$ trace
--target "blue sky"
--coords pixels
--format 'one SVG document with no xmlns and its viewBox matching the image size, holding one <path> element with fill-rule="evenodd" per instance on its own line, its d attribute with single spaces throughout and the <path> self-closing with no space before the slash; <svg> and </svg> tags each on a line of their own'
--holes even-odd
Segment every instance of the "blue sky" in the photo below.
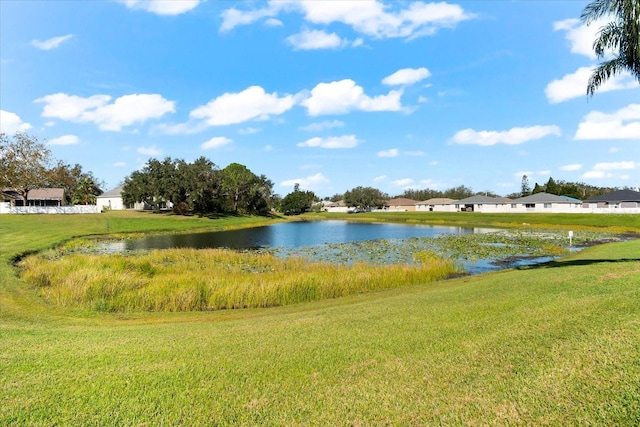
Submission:
<svg viewBox="0 0 640 427">
<path fill-rule="evenodd" d="M 324 198 L 360 186 L 372 186 L 394 196 L 408 188 L 444 190 L 459 185 L 503 195 L 519 191 L 523 174 L 532 185 L 554 179 L 617 187 L 640 185 L 640 86 L 630 75 L 619 75 L 588 100 L 585 94 L 590 69 L 598 62 L 590 47 L 600 23 L 585 27 L 578 19 L 587 1 L 472 1 L 453 2 L 390 1 L 219 1 L 215 0 L 31 1 L 0 0 L 0 127 L 3 132 L 25 131 L 47 141 L 55 157 L 93 172 L 110 190 L 151 157 L 193 160 L 203 155 L 222 168 L 235 161 L 273 180 L 275 192 L 286 196 L 296 183 Z"/>
</svg>

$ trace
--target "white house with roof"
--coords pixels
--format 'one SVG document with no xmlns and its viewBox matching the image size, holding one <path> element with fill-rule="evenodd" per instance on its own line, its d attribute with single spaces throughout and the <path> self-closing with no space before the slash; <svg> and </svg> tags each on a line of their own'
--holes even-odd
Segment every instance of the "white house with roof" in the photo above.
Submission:
<svg viewBox="0 0 640 427">
<path fill-rule="evenodd" d="M 627 189 L 616 191 L 589 199 L 584 201 L 582 205 L 583 211 L 585 213 L 640 213 L 640 192 Z"/>
<path fill-rule="evenodd" d="M 123 187 L 119 186 L 100 195 L 96 197 L 96 205 L 102 210 L 106 209 L 109 210 L 124 210 L 125 208 L 123 201 L 122 195 L 122 191 Z"/>
<path fill-rule="evenodd" d="M 323 210 L 327 212 L 340 213 L 347 213 L 349 210 L 344 201 L 345 200 L 340 200 L 336 202 L 326 201 L 323 202 Z"/>
<path fill-rule="evenodd" d="M 455 201 L 454 206 L 456 211 L 492 213 L 507 213 L 511 211 L 511 199 L 499 197 L 493 197 L 481 195 L 476 195 L 461 200 Z"/>
<path fill-rule="evenodd" d="M 455 212 L 460 209 L 455 209 L 455 203 L 457 203 L 457 200 L 448 198 L 432 198 L 427 200 L 418 202 L 416 204 L 416 211 L 421 212 Z"/>
<path fill-rule="evenodd" d="M 510 203 L 510 212 L 515 213 L 582 213 L 582 201 L 565 196 L 560 196 L 542 192 L 512 200 Z"/>
<path fill-rule="evenodd" d="M 124 210 L 128 209 L 139 210 L 147 210 L 152 207 L 144 203 L 137 203 L 126 205 L 123 200 L 122 194 L 123 190 L 123 186 L 119 186 L 96 197 L 96 204 L 100 210 Z M 166 205 L 170 205 L 169 201 Z"/>
</svg>

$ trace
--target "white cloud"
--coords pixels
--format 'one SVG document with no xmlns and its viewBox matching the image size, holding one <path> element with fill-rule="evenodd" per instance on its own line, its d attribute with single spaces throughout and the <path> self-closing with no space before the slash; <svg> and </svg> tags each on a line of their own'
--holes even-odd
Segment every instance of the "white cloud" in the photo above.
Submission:
<svg viewBox="0 0 640 427">
<path fill-rule="evenodd" d="M 416 83 L 427 78 L 431 75 L 430 71 L 426 68 L 422 67 L 417 69 L 407 68 L 401 69 L 383 79 L 382 83 L 386 85 L 411 85 Z"/>
<path fill-rule="evenodd" d="M 474 16 L 464 11 L 462 7 L 444 2 L 436 3 L 415 2 L 403 9 L 395 3 L 384 4 L 379 1 L 364 1 L 342 0 L 340 1 L 298 1 L 292 2 L 272 1 L 264 8 L 244 11 L 233 8 L 224 11 L 222 15 L 223 21 L 219 31 L 228 31 L 240 25 L 248 25 L 265 18 L 272 18 L 282 12 L 294 12 L 301 13 L 307 22 L 319 25 L 328 25 L 339 23 L 349 26 L 356 32 L 377 39 L 392 38 L 399 37 L 409 39 L 434 34 L 441 28 L 453 28 L 459 23 L 473 18 Z"/>
<path fill-rule="evenodd" d="M 399 152 L 399 150 L 394 148 L 392 149 L 379 151 L 377 154 L 378 157 L 387 158 L 397 157 Z"/>
<path fill-rule="evenodd" d="M 273 18 L 270 18 L 265 21 L 265 25 L 271 27 L 279 27 L 284 25 L 283 22 L 277 19 Z"/>
<path fill-rule="evenodd" d="M 418 102 L 420 103 L 424 103 L 428 102 L 429 99 L 427 97 L 421 96 L 418 98 Z"/>
<path fill-rule="evenodd" d="M 514 173 L 514 176 L 519 179 L 521 179 L 521 177 L 525 175 L 529 178 L 531 178 L 534 174 L 534 172 L 532 171 L 518 171 Z"/>
<path fill-rule="evenodd" d="M 72 38 L 74 36 L 71 34 L 67 34 L 67 35 L 55 37 L 43 41 L 37 40 L 32 40 L 31 44 L 35 47 L 42 50 L 50 50 L 58 48 L 62 43 Z"/>
<path fill-rule="evenodd" d="M 191 118 L 204 120 L 208 126 L 218 126 L 242 123 L 251 120 L 265 120 L 274 115 L 279 115 L 291 109 L 296 104 L 296 97 L 292 95 L 286 95 L 280 98 L 277 93 L 267 94 L 261 86 L 252 86 L 238 93 L 226 93 L 212 100 L 205 105 L 197 108 L 190 113 Z"/>
<path fill-rule="evenodd" d="M 610 153 L 616 153 L 620 151 L 620 149 L 616 147 L 612 147 L 607 151 Z"/>
<path fill-rule="evenodd" d="M 0 110 L 0 133 L 4 133 L 8 135 L 13 135 L 18 132 L 25 132 L 33 127 L 30 124 L 25 122 L 15 113 L 3 110 Z"/>
<path fill-rule="evenodd" d="M 313 88 L 310 93 L 310 97 L 302 101 L 300 104 L 307 108 L 309 115 L 314 116 L 329 114 L 344 114 L 352 110 L 369 111 L 398 111 L 402 109 L 401 98 L 403 90 L 392 90 L 386 95 L 381 95 L 374 97 L 370 97 L 364 93 L 363 88 L 350 79 L 344 79 L 344 80 L 327 83 L 320 83 Z"/>
<path fill-rule="evenodd" d="M 640 162 L 628 161 L 622 161 L 618 162 L 603 162 L 595 164 L 593 168 L 582 175 L 585 178 L 609 178 L 615 176 L 615 172 L 620 171 L 626 171 L 640 169 Z M 629 176 L 626 174 L 622 174 L 617 177 L 624 179 Z"/>
<path fill-rule="evenodd" d="M 304 1 L 294 3 L 304 15 L 306 20 L 315 24 L 329 25 L 338 22 L 351 26 L 355 31 L 375 38 L 390 38 L 394 37 L 413 38 L 425 35 L 435 34 L 439 29 L 455 27 L 458 23 L 471 18 L 460 6 L 446 3 L 411 3 L 408 8 L 392 11 L 392 5 L 386 5 L 379 1 L 347 1 L 331 2 Z"/>
<path fill-rule="evenodd" d="M 142 10 L 160 15 L 178 15 L 189 11 L 197 7 L 201 0 L 118 0 L 125 4 L 129 9 Z"/>
<path fill-rule="evenodd" d="M 459 144 L 474 144 L 482 146 L 491 146 L 500 143 L 511 145 L 517 145 L 529 141 L 543 138 L 550 135 L 560 136 L 561 132 L 559 126 L 534 126 L 530 127 L 515 127 L 507 131 L 476 131 L 472 129 L 467 129 L 457 132 L 453 138 L 453 142 Z"/>
<path fill-rule="evenodd" d="M 313 190 L 319 188 L 320 184 L 325 184 L 331 182 L 321 173 L 317 173 L 317 174 L 310 176 L 302 178 L 298 178 L 286 180 L 280 183 L 280 186 L 287 187 L 292 187 L 296 184 L 299 184 L 300 188 Z"/>
<path fill-rule="evenodd" d="M 246 135 L 258 133 L 262 130 L 261 129 L 252 127 L 249 127 L 238 130 L 240 131 L 237 132 L 242 135 Z"/>
<path fill-rule="evenodd" d="M 572 18 L 554 22 L 553 25 L 554 31 L 566 31 L 565 38 L 570 42 L 570 51 L 573 53 L 586 56 L 592 59 L 596 59 L 596 55 L 593 49 L 593 44 L 600 28 L 606 25 L 607 21 L 603 18 L 592 23 L 588 26 L 577 19 Z"/>
<path fill-rule="evenodd" d="M 581 67 L 574 73 L 566 75 L 560 79 L 556 79 L 549 83 L 545 89 L 545 93 L 547 98 L 550 103 L 559 103 L 571 99 L 579 97 L 586 97 L 588 81 L 593 71 L 594 67 Z M 640 85 L 629 73 L 626 72 L 609 78 L 603 85 L 599 87 L 598 92 L 603 92 L 640 87 Z"/>
<path fill-rule="evenodd" d="M 591 170 L 601 171 L 622 170 L 631 170 L 636 169 L 639 165 L 639 163 L 632 161 L 622 161 L 618 162 L 605 162 L 597 163 Z"/>
<path fill-rule="evenodd" d="M 244 11 L 233 8 L 223 11 L 221 15 L 223 21 L 220 28 L 220 32 L 226 32 L 231 30 L 237 26 L 248 25 L 264 18 L 268 18 L 267 21 L 273 21 L 273 16 L 277 15 L 279 8 L 267 7 L 267 8 L 248 11 Z"/>
<path fill-rule="evenodd" d="M 74 145 L 79 144 L 80 140 L 76 135 L 65 135 L 60 137 L 49 140 L 48 143 L 50 145 Z"/>
<path fill-rule="evenodd" d="M 519 180 L 525 175 L 530 179 L 535 176 L 542 177 L 549 177 L 552 171 L 548 170 L 541 170 L 539 171 L 519 171 L 515 173 L 514 172 L 514 177 L 518 179 Z"/>
<path fill-rule="evenodd" d="M 605 140 L 622 139 L 640 140 L 640 104 L 631 104 L 611 114 L 595 111 L 587 114 L 579 125 L 574 139 L 579 140 L 588 140 L 601 139 Z"/>
<path fill-rule="evenodd" d="M 34 100 L 34 102 L 45 104 L 42 115 L 44 117 L 58 118 L 64 120 L 75 122 L 91 122 L 97 124 L 101 130 L 120 131 L 123 127 L 138 123 L 143 123 L 148 120 L 162 117 L 166 113 L 175 112 L 175 102 L 164 99 L 160 94 L 137 94 L 125 95 L 115 99 L 113 103 L 109 104 L 111 97 L 107 95 L 95 95 L 87 98 L 61 93 L 57 93 Z"/>
<path fill-rule="evenodd" d="M 126 166 L 126 163 L 124 162 L 116 162 L 111 166 L 115 167 L 119 167 L 118 168 Z"/>
<path fill-rule="evenodd" d="M 412 185 L 414 182 L 414 180 L 410 178 L 403 178 L 405 179 L 400 179 L 392 181 L 392 184 L 396 186 L 404 187 Z"/>
<path fill-rule="evenodd" d="M 562 167 L 561 165 L 560 170 L 565 171 L 576 171 L 582 169 L 582 165 L 580 164 L 568 164 L 563 166 Z"/>
<path fill-rule="evenodd" d="M 299 33 L 290 36 L 285 40 L 296 50 L 307 50 L 330 49 L 340 48 L 346 44 L 336 33 L 329 33 L 319 30 L 305 30 Z"/>
<path fill-rule="evenodd" d="M 137 153 L 144 155 L 151 156 L 158 156 L 162 154 L 162 150 L 159 149 L 154 145 L 147 147 L 142 146 L 137 149 Z"/>
<path fill-rule="evenodd" d="M 233 142 L 234 141 L 226 137 L 214 137 L 201 144 L 200 148 L 204 150 L 218 148 L 229 144 Z"/>
<path fill-rule="evenodd" d="M 329 149 L 344 148 L 352 148 L 357 146 L 362 141 L 357 139 L 355 135 L 345 135 L 337 137 L 326 137 L 328 138 L 315 137 L 303 142 L 297 144 L 297 146 L 302 147 L 317 147 Z"/>
<path fill-rule="evenodd" d="M 423 179 L 425 180 L 420 180 L 420 184 L 425 188 L 435 189 L 442 188 L 446 185 L 442 183 L 440 183 L 431 179 Z"/>
<path fill-rule="evenodd" d="M 176 135 L 193 134 L 198 133 L 202 131 L 208 127 L 205 123 L 192 120 L 185 123 L 171 124 L 167 124 L 163 123 L 156 126 L 153 129 L 169 135 Z"/>
<path fill-rule="evenodd" d="M 602 171 L 587 171 L 589 172 L 585 172 L 582 176 L 583 178 L 592 179 L 597 179 L 609 177 L 613 176 L 613 174 L 608 174 Z"/>
<path fill-rule="evenodd" d="M 388 178 L 387 177 L 386 175 L 381 175 L 383 176 L 378 176 L 373 179 L 374 182 L 379 182 L 384 181 Z"/>
<path fill-rule="evenodd" d="M 327 121 L 312 123 L 306 126 L 300 128 L 300 130 L 312 132 L 318 132 L 331 129 L 345 126 L 344 122 L 337 120 Z"/>
</svg>

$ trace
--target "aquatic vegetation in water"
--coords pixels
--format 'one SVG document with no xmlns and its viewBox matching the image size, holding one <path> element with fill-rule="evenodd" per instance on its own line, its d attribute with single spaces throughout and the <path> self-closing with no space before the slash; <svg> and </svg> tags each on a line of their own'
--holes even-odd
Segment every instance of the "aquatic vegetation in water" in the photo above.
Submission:
<svg viewBox="0 0 640 427">
<path fill-rule="evenodd" d="M 420 258 L 419 254 L 429 250 L 439 256 L 461 263 L 468 267 L 475 261 L 494 262 L 504 267 L 506 259 L 539 258 L 546 258 L 567 255 L 570 251 L 568 237 L 565 232 L 556 230 L 537 230 L 533 231 L 513 230 L 501 230 L 493 232 L 470 234 L 443 234 L 433 238 L 386 239 L 293 248 L 271 248 L 262 250 L 282 257 L 299 256 L 312 261 L 346 264 L 360 262 L 377 265 L 400 264 L 413 264 Z M 574 236 L 573 242 L 575 246 L 587 245 L 595 241 L 611 240 L 615 237 L 609 233 L 581 232 Z"/>
</svg>

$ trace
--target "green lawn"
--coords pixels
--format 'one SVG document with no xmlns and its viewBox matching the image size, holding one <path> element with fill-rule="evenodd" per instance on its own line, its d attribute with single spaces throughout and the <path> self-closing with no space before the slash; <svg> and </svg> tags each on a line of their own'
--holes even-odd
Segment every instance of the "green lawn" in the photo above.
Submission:
<svg viewBox="0 0 640 427">
<path fill-rule="evenodd" d="M 273 220 L 249 218 L 206 219 L 112 212 L 107 215 L 0 217 L 0 425 L 186 425 L 630 425 L 640 425 L 640 240 L 597 246 L 544 266 L 457 279 L 287 307 L 212 312 L 105 314 L 68 310 L 46 304 L 35 292 L 18 278 L 9 263 L 17 254 L 42 249 L 74 236 L 106 233 L 106 221 L 112 233 L 221 228 L 250 225 Z M 544 218 L 528 214 L 526 222 L 640 231 L 637 216 L 587 218 L 566 216 Z M 467 223 L 518 224 L 523 218 L 492 218 L 463 213 Z"/>
</svg>

